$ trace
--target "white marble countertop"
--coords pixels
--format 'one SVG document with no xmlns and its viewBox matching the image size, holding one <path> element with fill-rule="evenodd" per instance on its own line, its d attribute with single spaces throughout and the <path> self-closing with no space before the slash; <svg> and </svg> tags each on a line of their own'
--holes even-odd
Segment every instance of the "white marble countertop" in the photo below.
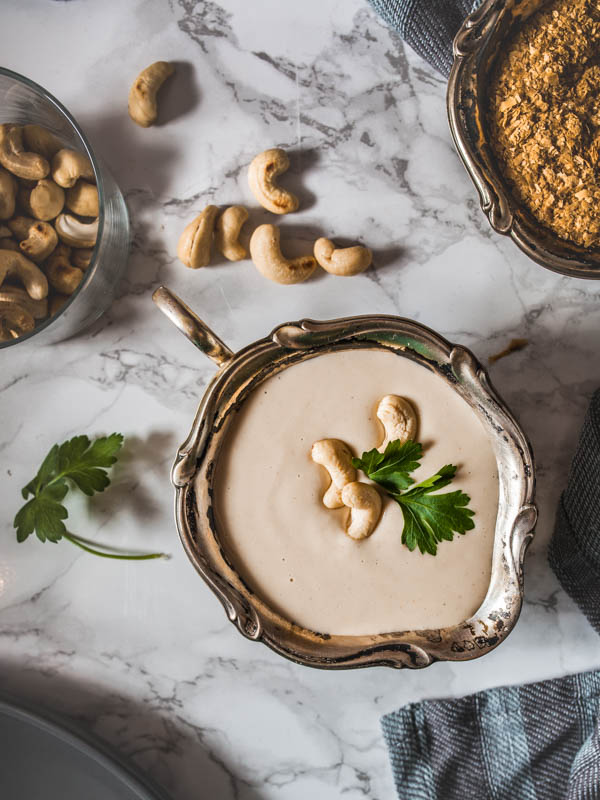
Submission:
<svg viewBox="0 0 600 800">
<path fill-rule="evenodd" d="M 446 121 L 444 81 L 388 32 L 363 0 L 304 0 L 301 4 L 271 0 L 105 0 L 101 3 L 10 0 L 4 4 L 0 40 L 3 65 L 25 74 L 59 97 L 80 122 L 124 190 L 132 216 L 133 250 L 125 281 L 113 307 L 88 333 L 51 348 L 17 347 L 0 354 L 3 535 L 0 546 L 0 685 L 18 697 L 69 715 L 132 758 L 178 800 L 202 797 L 236 798 L 393 798 L 394 792 L 379 717 L 407 702 L 600 667 L 600 640 L 560 587 L 545 558 L 556 506 L 589 397 L 599 384 L 600 283 L 558 277 L 528 261 L 511 243 L 489 232 L 474 190 L 453 149 Z M 415 317 L 486 359 L 516 336 L 529 339 L 529 348 L 491 366 L 492 378 L 530 436 L 537 457 L 540 521 L 526 564 L 526 601 L 521 621 L 506 643 L 480 661 L 416 671 L 383 669 L 328 673 L 295 666 L 238 634 L 186 558 L 175 535 L 169 470 L 177 445 L 186 437 L 198 400 L 213 369 L 152 306 L 150 293 L 161 281 L 185 298 L 233 349 L 247 344 L 284 320 L 379 312 Z M 183 268 L 174 255 L 180 229 L 206 202 L 255 204 L 247 187 L 245 166 L 254 154 L 274 144 L 290 149 L 304 210 L 282 223 L 300 245 L 321 233 L 362 239 L 375 249 L 375 268 L 347 282 L 327 275 L 293 288 L 266 282 L 249 263 L 219 264 L 194 272 Z M 170 562 L 116 563 L 90 557 L 68 544 L 16 543 L 11 525 L 21 490 L 51 445 L 77 433 L 100 434 L 115 430 L 127 435 L 126 450 L 109 493 L 71 505 L 71 528 L 89 537 L 172 551 Z M 163 96 L 166 124 L 145 131 L 131 124 L 126 112 L 128 87 L 140 68 L 157 59 L 180 61 L 179 73 Z"/>
</svg>

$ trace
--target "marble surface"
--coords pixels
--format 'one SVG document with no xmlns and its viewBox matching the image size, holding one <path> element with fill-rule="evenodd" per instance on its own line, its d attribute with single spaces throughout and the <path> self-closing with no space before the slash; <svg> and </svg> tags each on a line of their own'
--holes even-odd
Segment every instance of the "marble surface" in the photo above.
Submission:
<svg viewBox="0 0 600 800">
<path fill-rule="evenodd" d="M 555 508 L 590 394 L 599 384 L 600 284 L 558 277 L 533 264 L 507 241 L 490 233 L 473 189 L 453 149 L 446 122 L 443 81 L 378 21 L 364 0 L 305 0 L 299 4 L 272 0 L 105 0 L 101 3 L 10 0 L 4 3 L 0 39 L 3 64 L 36 80 L 60 98 L 77 117 L 123 188 L 132 218 L 134 249 L 114 306 L 90 331 L 50 349 L 20 346 L 0 354 L 3 533 L 0 548 L 0 685 L 15 696 L 70 716 L 120 750 L 165 786 L 175 800 L 206 798 L 392 798 L 394 794 L 379 716 L 408 702 L 600 667 L 600 640 L 562 590 L 545 562 Z M 169 471 L 176 447 L 187 435 L 199 396 L 214 370 L 151 305 L 151 292 L 161 281 L 183 296 L 232 348 L 240 348 L 284 320 L 375 312 L 415 317 L 486 359 L 517 336 L 530 340 L 527 349 L 490 367 L 492 378 L 531 437 L 538 463 L 540 522 L 526 565 L 526 599 L 522 620 L 505 644 L 481 660 L 459 665 L 439 664 L 423 671 L 367 670 L 333 674 L 301 668 L 242 638 L 189 564 L 175 536 Z M 276 144 L 290 149 L 293 165 L 290 181 L 302 198 L 302 212 L 282 222 L 291 248 L 304 248 L 320 233 L 366 241 L 375 251 L 375 268 L 347 282 L 324 274 L 294 288 L 267 283 L 250 264 L 217 263 L 196 273 L 185 269 L 174 256 L 179 231 L 204 204 L 244 202 L 253 208 L 252 223 L 265 220 L 248 191 L 245 166 L 256 152 Z M 109 493 L 71 504 L 71 528 L 92 538 L 171 551 L 169 562 L 126 564 L 96 560 L 68 544 L 16 543 L 11 525 L 22 488 L 51 444 L 77 433 L 101 434 L 117 430 L 127 435 L 127 446 Z M 163 125 L 147 130 L 136 128 L 126 116 L 126 91 L 140 68 L 159 58 L 179 61 L 178 74 L 163 96 Z"/>
</svg>

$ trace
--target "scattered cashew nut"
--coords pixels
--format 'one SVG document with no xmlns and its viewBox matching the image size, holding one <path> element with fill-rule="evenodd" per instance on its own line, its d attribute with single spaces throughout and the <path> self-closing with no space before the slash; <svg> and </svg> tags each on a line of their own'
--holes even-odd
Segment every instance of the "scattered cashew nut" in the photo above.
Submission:
<svg viewBox="0 0 600 800">
<path fill-rule="evenodd" d="M 184 265 L 194 270 L 208 265 L 211 257 L 211 247 L 216 217 L 219 211 L 218 206 L 208 205 L 192 222 L 187 225 L 180 237 L 177 249 L 177 255 Z"/>
<path fill-rule="evenodd" d="M 320 238 L 314 244 L 314 255 L 319 265 L 329 273 L 340 276 L 351 276 L 359 274 L 368 268 L 372 261 L 372 252 L 367 248 L 359 245 L 346 248 L 336 249 L 334 244 L 330 239 Z"/>
<path fill-rule="evenodd" d="M 68 214 L 60 214 L 56 219 L 54 224 L 59 237 L 66 244 L 71 247 L 84 248 L 90 248 L 94 246 L 96 241 L 98 230 L 98 221 L 97 219 L 92 222 L 86 223 Z"/>
<path fill-rule="evenodd" d="M 132 86 L 129 93 L 128 111 L 132 120 L 142 127 L 148 127 L 155 123 L 158 115 L 157 100 L 157 93 L 167 78 L 173 74 L 175 67 L 169 62 L 158 60 L 140 72 Z"/>
<path fill-rule="evenodd" d="M 33 222 L 28 231 L 28 236 L 20 242 L 19 246 L 23 254 L 35 262 L 40 263 L 50 256 L 58 244 L 58 237 L 56 231 L 49 223 L 43 221 Z"/>
<path fill-rule="evenodd" d="M 97 187 L 94 184 L 81 180 L 66 191 L 66 205 L 68 209 L 79 216 L 96 218 L 99 214 L 99 203 Z"/>
<path fill-rule="evenodd" d="M 80 178 L 95 181 L 95 174 L 91 163 L 88 157 L 84 153 L 70 149 L 63 148 L 56 153 L 52 160 L 52 178 L 58 185 L 64 188 L 72 188 Z"/>
<path fill-rule="evenodd" d="M 44 265 L 49 283 L 54 289 L 62 294 L 67 295 L 72 295 L 81 282 L 83 275 L 83 270 L 73 266 L 69 261 L 69 249 L 63 245 L 59 245 Z"/>
<path fill-rule="evenodd" d="M 0 164 L 16 176 L 25 179 L 41 180 L 50 172 L 50 166 L 47 160 L 37 153 L 25 151 L 23 144 L 22 127 L 9 123 L 0 124 Z"/>
<path fill-rule="evenodd" d="M 65 193 L 63 188 L 50 179 L 41 179 L 31 191 L 27 199 L 27 205 L 34 217 L 43 221 L 48 221 L 57 217 L 63 209 L 65 201 Z"/>
<path fill-rule="evenodd" d="M 346 534 L 356 540 L 363 539 L 371 535 L 376 526 L 381 514 L 382 502 L 380 494 L 374 486 L 358 481 L 354 481 L 345 485 L 342 491 L 342 498 L 344 505 L 350 508 L 350 513 L 346 527 Z"/>
<path fill-rule="evenodd" d="M 264 224 L 256 228 L 250 240 L 250 252 L 252 260 L 257 269 L 264 277 L 281 284 L 295 284 L 304 281 L 313 273 L 316 267 L 316 260 L 311 256 L 304 256 L 292 259 L 287 259 L 282 255 L 280 247 L 280 232 L 276 225 Z"/>
<path fill-rule="evenodd" d="M 248 211 L 242 206 L 236 205 L 225 209 L 216 221 L 215 230 L 215 243 L 217 248 L 222 254 L 226 258 L 230 261 L 239 261 L 247 258 L 247 251 L 239 241 L 239 235 L 242 227 L 248 218 Z"/>
<path fill-rule="evenodd" d="M 35 321 L 32 315 L 26 309 L 14 302 L 4 302 L 0 301 L 0 341 L 10 341 L 32 331 L 35 326 Z"/>
<path fill-rule="evenodd" d="M 6 249 L 0 250 L 0 285 L 1 287 L 7 277 L 18 277 L 24 286 L 30 297 L 38 300 L 47 297 L 48 291 L 48 282 L 46 277 L 39 267 L 21 253 Z"/>
<path fill-rule="evenodd" d="M 296 211 L 299 205 L 298 198 L 290 192 L 278 186 L 275 179 L 289 168 L 289 159 L 285 151 L 279 148 L 274 148 L 265 151 L 254 158 L 249 167 L 248 176 L 249 186 L 257 200 L 263 207 L 275 214 L 284 214 Z"/>
<path fill-rule="evenodd" d="M 383 397 L 379 404 L 376 412 L 377 416 L 384 426 L 385 434 L 384 439 L 378 450 L 383 453 L 389 442 L 396 440 L 403 442 L 410 440 L 415 440 L 417 431 L 417 414 L 411 403 L 404 398 L 396 395 L 388 395 Z"/>
<path fill-rule="evenodd" d="M 12 174 L 0 167 L 0 219 L 5 220 L 10 219 L 13 215 L 15 210 L 17 191 L 17 183 Z"/>
<path fill-rule="evenodd" d="M 42 126 L 34 124 L 28 124 L 23 126 L 23 137 L 27 146 L 30 151 L 40 154 L 50 162 L 54 155 L 62 148 L 62 144 L 58 138 L 48 130 Z"/>
<path fill-rule="evenodd" d="M 344 504 L 342 497 L 342 491 L 347 484 L 356 480 L 356 470 L 352 465 L 352 454 L 349 448 L 343 441 L 336 439 L 323 439 L 314 443 L 311 450 L 311 457 L 314 462 L 322 466 L 328 471 L 331 483 L 323 497 L 323 504 L 330 509 L 341 508 Z"/>
</svg>

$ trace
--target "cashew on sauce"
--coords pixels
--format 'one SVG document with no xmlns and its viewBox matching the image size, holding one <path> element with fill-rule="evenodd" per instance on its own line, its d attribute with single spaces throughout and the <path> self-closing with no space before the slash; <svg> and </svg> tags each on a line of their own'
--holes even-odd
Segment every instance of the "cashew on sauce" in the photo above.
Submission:
<svg viewBox="0 0 600 800">
<path fill-rule="evenodd" d="M 357 473 L 352 464 L 352 451 L 346 443 L 338 439 L 329 438 L 317 441 L 312 445 L 311 456 L 313 461 L 326 469 L 331 483 L 321 500 L 327 509 L 349 508 L 349 512 L 344 524 L 346 535 L 358 541 L 371 535 L 379 522 L 382 510 L 382 498 L 375 485 L 357 480 Z M 411 403 L 404 398 L 396 395 L 386 395 L 378 405 L 376 413 L 384 428 L 383 442 L 378 448 L 382 453 L 390 441 L 398 440 L 402 442 L 415 439 L 417 432 L 417 415 Z"/>
</svg>

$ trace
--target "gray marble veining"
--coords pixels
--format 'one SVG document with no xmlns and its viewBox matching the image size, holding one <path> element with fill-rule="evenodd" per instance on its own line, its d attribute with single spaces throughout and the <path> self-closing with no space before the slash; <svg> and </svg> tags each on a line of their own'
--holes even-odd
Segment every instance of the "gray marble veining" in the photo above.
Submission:
<svg viewBox="0 0 600 800">
<path fill-rule="evenodd" d="M 5 4 L 0 38 L 4 65 L 29 76 L 55 93 L 76 116 L 122 185 L 131 212 L 134 240 L 129 268 L 112 309 L 85 334 L 47 350 L 17 347 L 3 354 L 0 382 L 4 423 L 0 432 L 5 518 L 0 557 L 0 678 L 3 689 L 79 720 L 162 782 L 176 800 L 211 796 L 244 800 L 305 797 L 392 798 L 393 788 L 379 725 L 380 715 L 410 701 L 600 667 L 600 641 L 549 572 L 545 557 L 555 509 L 590 394 L 600 383 L 598 348 L 600 285 L 546 273 L 487 227 L 471 185 L 453 149 L 446 122 L 444 82 L 379 22 L 363 0 L 307 0 L 301 3 L 236 0 L 106 0 L 102 3 L 13 0 Z M 526 601 L 522 619 L 507 642 L 483 660 L 457 665 L 436 665 L 422 672 L 365 671 L 330 674 L 300 668 L 239 637 L 181 552 L 174 530 L 169 470 L 176 447 L 188 432 L 199 395 L 214 371 L 152 307 L 151 292 L 161 281 L 185 298 L 232 348 L 241 347 L 287 319 L 385 312 L 413 317 L 474 350 L 483 361 L 517 336 L 529 339 L 528 348 L 491 366 L 492 379 L 531 437 L 537 459 L 540 520 L 526 566 Z M 193 273 L 175 259 L 176 242 L 184 223 L 207 202 L 248 204 L 253 224 L 268 220 L 248 191 L 245 166 L 258 151 L 275 144 L 289 148 L 293 161 L 288 183 L 301 197 L 302 211 L 281 223 L 291 250 L 302 251 L 317 233 L 366 242 L 375 252 L 374 269 L 348 281 L 322 275 L 294 288 L 268 284 L 249 263 L 218 263 Z M 174 553 L 169 563 L 105 564 L 68 545 L 15 544 L 11 523 L 24 485 L 50 445 L 78 432 L 99 433 L 121 430 L 129 441 L 109 494 L 71 504 L 71 525 L 84 535 L 140 547 L 158 547 Z M 164 126 L 138 130 L 126 115 L 127 90 L 141 67 L 159 58 L 178 61 L 178 73 L 163 97 Z"/>
</svg>

